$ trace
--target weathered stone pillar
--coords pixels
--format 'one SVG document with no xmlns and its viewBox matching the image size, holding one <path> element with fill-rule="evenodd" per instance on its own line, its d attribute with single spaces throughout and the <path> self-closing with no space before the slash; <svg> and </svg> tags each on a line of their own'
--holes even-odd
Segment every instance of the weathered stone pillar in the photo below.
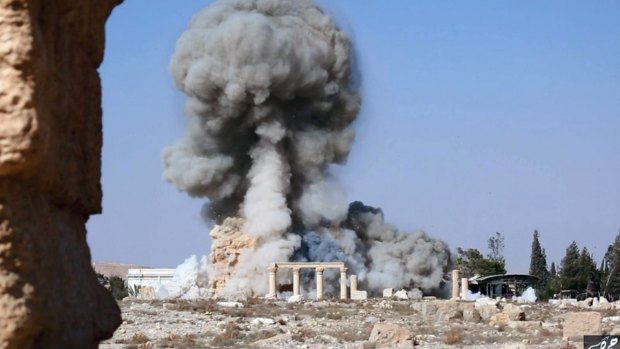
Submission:
<svg viewBox="0 0 620 349">
<path fill-rule="evenodd" d="M 320 301 L 323 297 L 323 274 L 324 268 L 322 267 L 318 267 L 315 269 L 316 273 L 316 299 Z"/>
<path fill-rule="evenodd" d="M 466 300 L 469 288 L 468 287 L 468 278 L 462 278 L 461 281 L 461 299 Z"/>
<path fill-rule="evenodd" d="M 357 275 L 351 275 L 351 279 L 350 280 L 351 284 L 350 289 L 351 293 L 352 293 L 358 289 L 358 282 Z"/>
<path fill-rule="evenodd" d="M 268 269 L 269 275 L 269 292 L 268 296 L 271 297 L 276 297 L 277 295 L 277 290 L 276 277 L 277 267 L 273 264 L 272 263 Z"/>
<path fill-rule="evenodd" d="M 110 292 L 98 283 L 86 239 L 86 222 L 91 214 L 101 213 L 101 167 L 102 119 L 100 77 L 97 70 L 103 58 L 105 21 L 119 0 L 80 1 L 66 0 L 0 0 L 0 155 L 0 349 L 62 348 L 67 349 L 96 349 L 99 341 L 110 337 L 121 322 L 120 311 Z"/>
<path fill-rule="evenodd" d="M 459 297 L 459 271 L 458 269 L 454 269 L 452 272 L 452 299 L 458 299 Z"/>
<path fill-rule="evenodd" d="M 345 267 L 346 268 L 341 268 L 340 273 L 340 299 L 347 299 L 347 273 L 346 273 L 348 269 Z"/>
<path fill-rule="evenodd" d="M 300 295 L 300 268 L 298 267 L 294 267 L 293 270 L 293 295 L 296 296 Z"/>
</svg>

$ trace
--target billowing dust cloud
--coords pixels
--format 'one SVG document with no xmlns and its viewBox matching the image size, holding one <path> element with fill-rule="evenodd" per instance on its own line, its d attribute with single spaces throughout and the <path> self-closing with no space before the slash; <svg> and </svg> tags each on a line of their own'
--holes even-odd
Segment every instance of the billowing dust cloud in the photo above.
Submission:
<svg viewBox="0 0 620 349">
<path fill-rule="evenodd" d="M 252 248 L 243 249 L 235 269 L 223 292 L 224 295 L 240 291 L 255 295 L 267 293 L 266 268 L 271 262 L 292 260 L 305 261 L 346 261 L 351 273 L 358 274 L 361 285 L 375 291 L 387 287 L 418 287 L 430 291 L 438 287 L 450 262 L 450 254 L 447 245 L 422 233 L 405 234 L 384 223 L 382 211 L 356 203 L 348 205 L 345 194 L 329 170 L 330 165 L 345 162 L 354 139 L 352 124 L 360 110 L 360 97 L 352 80 L 351 42 L 328 15 L 309 0 L 225 0 L 216 2 L 192 18 L 188 28 L 179 39 L 169 67 L 176 86 L 187 95 L 186 111 L 188 126 L 185 136 L 176 144 L 163 150 L 164 178 L 192 196 L 208 198 L 204 215 L 220 224 L 228 217 L 243 218 L 242 231 L 253 238 Z M 312 273 L 306 273 L 304 279 L 307 285 L 312 279 Z M 290 276 L 280 275 L 282 283 Z"/>
</svg>

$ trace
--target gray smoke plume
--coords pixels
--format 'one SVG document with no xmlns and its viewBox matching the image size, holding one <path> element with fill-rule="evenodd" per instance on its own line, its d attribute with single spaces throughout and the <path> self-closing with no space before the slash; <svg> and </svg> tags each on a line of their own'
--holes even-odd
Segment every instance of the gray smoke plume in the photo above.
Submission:
<svg viewBox="0 0 620 349">
<path fill-rule="evenodd" d="M 351 80 L 351 42 L 326 13 L 309 0 L 221 0 L 195 15 L 178 41 L 169 67 L 176 86 L 187 95 L 188 128 L 185 137 L 176 144 L 163 150 L 164 178 L 192 196 L 209 198 L 209 202 L 205 210 L 209 218 L 221 222 L 225 217 L 240 216 L 245 219 L 244 231 L 257 239 L 256 249 L 242 252 L 237 270 L 227 285 L 228 291 L 247 289 L 258 294 L 266 292 L 265 271 L 268 263 L 293 259 L 345 260 L 373 290 L 389 283 L 395 287 L 415 285 L 429 289 L 438 285 L 449 258 L 446 245 L 419 234 L 400 234 L 375 216 L 348 210 L 343 191 L 328 171 L 329 165 L 346 161 L 354 138 L 353 124 L 360 107 L 360 99 Z"/>
</svg>

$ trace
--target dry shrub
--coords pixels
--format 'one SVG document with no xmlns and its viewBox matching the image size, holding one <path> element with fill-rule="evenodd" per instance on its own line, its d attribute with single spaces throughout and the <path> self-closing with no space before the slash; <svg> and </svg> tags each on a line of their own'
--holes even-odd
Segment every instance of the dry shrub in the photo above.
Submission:
<svg viewBox="0 0 620 349">
<path fill-rule="evenodd" d="M 327 319 L 334 320 L 342 320 L 342 315 L 335 313 L 328 313 L 326 316 Z"/>
<path fill-rule="evenodd" d="M 212 312 L 217 309 L 216 302 L 210 299 L 199 299 L 201 300 L 183 301 L 178 301 L 177 306 L 175 310 L 179 311 L 202 312 L 200 313 Z"/>
<path fill-rule="evenodd" d="M 265 301 L 260 299 L 257 297 L 250 297 L 252 298 L 248 298 L 246 302 L 246 305 L 249 306 L 257 305 L 265 302 Z"/>
<path fill-rule="evenodd" d="M 314 337 L 315 335 L 314 331 L 312 329 L 305 327 L 303 327 L 297 331 L 292 337 L 292 339 L 298 342 L 305 342 L 306 339 Z"/>
<path fill-rule="evenodd" d="M 351 329 L 336 331 L 331 332 L 328 334 L 337 339 L 342 343 L 347 342 L 352 342 L 363 341 L 368 339 L 370 335 L 370 330 L 366 331 L 357 331 L 357 329 L 351 328 Z"/>
<path fill-rule="evenodd" d="M 140 345 L 138 344 L 143 344 L 149 341 L 149 339 L 147 336 L 140 332 L 136 332 L 131 338 L 129 341 L 129 344 Z"/>
<path fill-rule="evenodd" d="M 559 349 L 577 349 L 575 345 L 567 341 L 565 345 L 564 345 Z"/>
<path fill-rule="evenodd" d="M 239 326 L 232 322 L 228 322 L 225 327 L 223 333 L 220 334 L 212 338 L 211 344 L 217 347 L 230 346 L 234 345 L 235 341 L 240 338 L 241 335 Z"/>
<path fill-rule="evenodd" d="M 452 345 L 459 344 L 463 342 L 463 335 L 461 330 L 457 330 L 453 329 L 448 332 L 443 340 L 444 344 Z"/>
<path fill-rule="evenodd" d="M 553 332 L 545 328 L 544 328 L 539 331 L 540 335 L 544 337 L 550 337 L 554 335 Z"/>
<path fill-rule="evenodd" d="M 401 302 L 393 302 L 392 307 L 390 310 L 400 315 L 410 315 L 414 313 L 415 311 L 410 307 L 409 303 Z"/>
<path fill-rule="evenodd" d="M 183 336 L 175 335 L 171 335 L 167 337 L 160 340 L 159 345 L 163 348 L 186 349 L 191 349 L 196 348 L 196 336 L 192 334 L 190 334 Z"/>
<path fill-rule="evenodd" d="M 252 316 L 248 310 L 241 308 L 231 308 L 229 309 L 225 309 L 221 311 L 222 315 L 225 315 L 229 317 L 238 317 L 243 318 Z"/>
<path fill-rule="evenodd" d="M 253 342 L 266 339 L 271 338 L 277 335 L 277 332 L 272 330 L 263 330 L 256 332 L 246 336 L 247 337 L 243 338 L 249 342 Z"/>
</svg>

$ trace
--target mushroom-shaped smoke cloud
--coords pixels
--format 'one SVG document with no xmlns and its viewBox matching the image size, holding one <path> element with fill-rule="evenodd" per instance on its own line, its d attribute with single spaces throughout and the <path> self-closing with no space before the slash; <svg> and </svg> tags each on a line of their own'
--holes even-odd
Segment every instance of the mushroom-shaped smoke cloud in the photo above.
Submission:
<svg viewBox="0 0 620 349">
<path fill-rule="evenodd" d="M 188 28 L 179 39 L 170 66 L 170 70 L 177 87 L 187 95 L 186 113 L 189 125 L 185 136 L 180 142 L 163 150 L 164 177 L 179 189 L 191 195 L 210 199 L 205 211 L 209 218 L 222 222 L 226 217 L 240 216 L 246 221 L 242 229 L 256 240 L 255 249 L 242 251 L 237 270 L 229 282 L 228 289 L 248 289 L 259 294 L 267 290 L 262 276 L 269 262 L 290 260 L 294 254 L 306 259 L 311 258 L 300 250 L 309 251 L 308 244 L 302 244 L 303 237 L 313 232 L 307 239 L 333 239 L 333 235 L 318 232 L 327 221 L 331 227 L 339 227 L 347 218 L 345 195 L 328 173 L 328 165 L 345 161 L 354 138 L 352 126 L 360 107 L 360 99 L 351 81 L 351 42 L 326 13 L 309 0 L 219 0 L 193 17 Z M 364 260 L 350 259 L 350 263 L 378 263 L 381 259 L 372 253 L 355 250 Z M 330 253 L 342 259 L 348 258 L 346 249 L 338 242 L 339 251 Z M 355 239 L 360 239 L 351 230 L 337 234 Z M 369 247 L 358 242 L 359 247 Z"/>
</svg>

